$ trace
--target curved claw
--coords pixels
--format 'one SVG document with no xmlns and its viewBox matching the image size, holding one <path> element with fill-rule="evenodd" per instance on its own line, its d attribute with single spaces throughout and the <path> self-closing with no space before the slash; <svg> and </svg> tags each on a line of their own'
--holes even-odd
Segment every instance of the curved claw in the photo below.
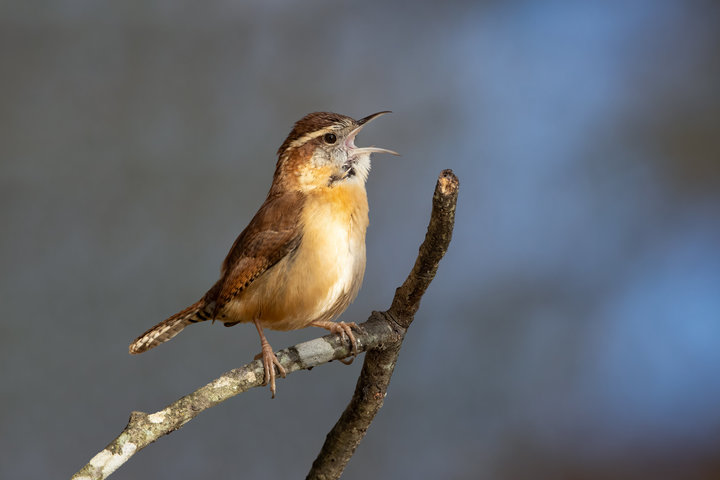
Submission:
<svg viewBox="0 0 720 480">
<path fill-rule="evenodd" d="M 272 348 L 263 334 L 261 323 L 256 319 L 254 323 L 261 339 L 262 352 L 254 358 L 257 359 L 262 358 L 264 373 L 264 380 L 262 384 L 264 386 L 270 383 L 270 387 L 272 398 L 275 397 L 276 390 L 275 377 L 276 379 L 275 368 L 276 366 L 282 379 L 286 377 L 286 371 L 279 361 L 274 353 Z"/>
<path fill-rule="evenodd" d="M 262 344 L 262 351 L 260 355 L 262 358 L 264 370 L 264 381 L 262 385 L 264 386 L 270 383 L 270 387 L 272 398 L 275 398 L 276 388 L 275 380 L 276 376 L 275 367 L 277 367 L 278 372 L 282 378 L 286 378 L 286 371 L 277 358 L 268 342 Z"/>
</svg>

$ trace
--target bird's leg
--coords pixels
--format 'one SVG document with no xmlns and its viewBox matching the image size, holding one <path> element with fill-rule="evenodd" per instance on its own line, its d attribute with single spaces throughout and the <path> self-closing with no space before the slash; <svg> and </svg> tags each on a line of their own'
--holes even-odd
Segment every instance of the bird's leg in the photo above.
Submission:
<svg viewBox="0 0 720 480">
<path fill-rule="evenodd" d="M 355 322 L 351 322 L 347 323 L 343 322 L 323 321 L 317 321 L 310 323 L 310 326 L 320 327 L 328 330 L 334 334 L 339 334 L 348 338 L 351 344 L 351 350 L 353 357 L 348 361 L 342 359 L 338 359 L 347 365 L 351 364 L 358 352 L 357 349 L 357 342 L 352 330 L 353 328 L 360 331 L 360 329 Z"/>
<path fill-rule="evenodd" d="M 272 348 L 263 333 L 262 327 L 258 319 L 253 320 L 260 337 L 262 352 L 258 357 L 262 358 L 264 370 L 264 381 L 263 386 L 268 384 L 269 381 L 272 397 L 273 399 L 276 393 L 275 376 L 275 368 L 276 366 L 281 377 L 285 378 L 286 374 L 286 371 L 279 361 L 274 353 Z"/>
</svg>

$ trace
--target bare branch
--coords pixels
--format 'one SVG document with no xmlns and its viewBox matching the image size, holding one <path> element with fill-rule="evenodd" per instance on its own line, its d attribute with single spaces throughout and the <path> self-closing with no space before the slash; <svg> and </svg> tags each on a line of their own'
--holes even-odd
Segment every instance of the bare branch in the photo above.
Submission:
<svg viewBox="0 0 720 480">
<path fill-rule="evenodd" d="M 416 262 L 406 281 L 397 290 L 390 309 L 384 313 L 373 312 L 374 316 L 384 316 L 397 332 L 396 342 L 384 344 L 367 352 L 353 397 L 338 421 L 328 434 L 326 440 L 307 477 L 312 480 L 329 480 L 339 478 L 383 403 L 391 377 L 397 361 L 404 336 L 419 306 L 421 298 L 435 275 L 438 265 L 448 248 L 452 234 L 459 183 L 457 178 L 451 170 L 444 170 L 439 177 L 433 198 L 433 207 L 426 237 L 420 248 Z"/>
<path fill-rule="evenodd" d="M 112 442 L 71 478 L 75 480 L 104 479 L 140 450 L 161 437 L 178 429 L 203 411 L 251 388 L 259 386 L 263 383 L 263 368 L 260 360 L 256 360 L 242 367 L 230 370 L 210 383 L 154 413 L 132 412 L 127 426 Z M 327 335 L 277 352 L 277 357 L 289 374 L 304 369 L 309 369 L 336 360 L 348 357 L 351 353 L 349 343 L 336 335 Z M 372 315 L 369 320 L 360 325 L 362 331 L 355 334 L 360 352 L 375 348 L 384 343 L 394 341 L 396 334 L 384 319 Z"/>
<path fill-rule="evenodd" d="M 407 280 L 397 291 L 391 307 L 387 312 L 373 312 L 367 321 L 360 325 L 362 331 L 356 334 L 358 352 L 367 352 L 362 371 L 352 400 L 328 437 L 322 450 L 315 462 L 308 478 L 338 478 L 361 440 L 375 415 L 382 405 L 407 327 L 411 324 L 421 298 L 435 274 L 439 262 L 446 251 L 451 237 L 459 181 L 450 170 L 444 170 L 440 175 L 433 199 L 433 210 L 427 234 L 414 267 Z M 263 368 L 260 359 L 241 367 L 231 370 L 210 383 L 154 413 L 132 412 L 127 426 L 112 442 L 71 478 L 75 480 L 97 480 L 106 478 L 137 452 L 158 439 L 178 429 L 203 411 L 251 388 L 259 386 L 263 383 Z M 337 335 L 328 335 L 280 351 L 275 354 L 288 374 L 347 357 L 351 354 L 349 344 Z"/>
<path fill-rule="evenodd" d="M 419 249 L 419 253 L 413 268 L 402 286 L 397 289 L 389 312 L 404 328 L 408 328 L 418 308 L 422 297 L 436 273 L 440 261 L 447 251 L 452 236 L 459 185 L 459 181 L 451 170 L 447 169 L 442 171 L 438 179 L 433 197 L 433 207 L 425 239 Z"/>
</svg>

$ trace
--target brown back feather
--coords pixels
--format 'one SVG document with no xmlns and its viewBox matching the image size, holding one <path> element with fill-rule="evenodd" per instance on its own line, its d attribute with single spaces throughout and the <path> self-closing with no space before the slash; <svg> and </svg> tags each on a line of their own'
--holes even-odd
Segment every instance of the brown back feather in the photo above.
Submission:
<svg viewBox="0 0 720 480">
<path fill-rule="evenodd" d="M 262 274 L 295 249 L 301 241 L 300 215 L 304 202 L 304 194 L 296 191 L 270 197 L 266 200 L 250 223 L 235 241 L 223 264 L 221 278 L 205 297 L 207 303 L 214 302 L 213 319 L 229 301 L 237 296 Z"/>
</svg>

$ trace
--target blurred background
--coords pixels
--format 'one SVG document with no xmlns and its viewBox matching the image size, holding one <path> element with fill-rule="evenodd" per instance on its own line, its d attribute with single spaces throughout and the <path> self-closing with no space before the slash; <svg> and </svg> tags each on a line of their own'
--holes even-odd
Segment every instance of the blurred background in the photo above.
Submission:
<svg viewBox="0 0 720 480">
<path fill-rule="evenodd" d="M 4 309 L 0 331 L 0 478 L 69 478 L 122 430 L 132 409 L 152 412 L 250 359 L 260 350 L 253 327 L 198 324 L 164 346 L 136 358 L 127 354 L 128 343 L 152 325 L 198 299 L 216 279 L 223 256 L 264 199 L 273 174 L 276 150 L 297 120 L 310 111 L 329 110 L 358 118 L 386 108 L 395 111 L 364 130 L 357 144 L 395 148 L 403 157 L 376 156 L 368 185 L 371 219 L 365 287 L 342 319 L 358 322 L 389 306 L 394 290 L 409 272 L 426 228 L 434 184 L 441 169 L 452 168 L 462 181 L 454 239 L 408 335 L 385 404 L 348 467 L 344 478 L 720 479 L 720 4 L 655 0 L 628 2 L 445 2 L 211 1 L 103 2 L 65 0 L 0 2 L 0 224 L 0 296 Z M 132 458 L 112 478 L 302 478 L 351 395 L 362 362 L 347 366 L 335 363 L 279 381 L 277 399 L 257 388 L 210 410 Z M 276 350 L 326 333 L 319 329 L 269 333 Z"/>
</svg>

